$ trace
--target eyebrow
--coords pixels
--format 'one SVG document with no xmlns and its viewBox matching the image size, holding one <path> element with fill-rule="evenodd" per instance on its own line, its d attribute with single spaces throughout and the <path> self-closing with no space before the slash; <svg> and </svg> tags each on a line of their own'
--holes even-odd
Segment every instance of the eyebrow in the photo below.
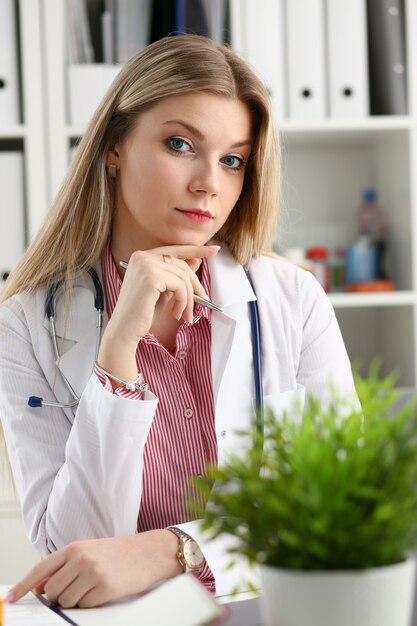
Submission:
<svg viewBox="0 0 417 626">
<path fill-rule="evenodd" d="M 197 128 L 186 122 L 177 118 L 176 120 L 169 120 L 163 123 L 163 125 L 173 124 L 177 124 L 181 125 L 197 137 L 200 141 L 204 141 L 204 136 Z M 252 141 L 249 139 L 245 139 L 247 140 L 239 141 L 230 146 L 230 149 L 247 146 L 252 144 Z"/>
</svg>

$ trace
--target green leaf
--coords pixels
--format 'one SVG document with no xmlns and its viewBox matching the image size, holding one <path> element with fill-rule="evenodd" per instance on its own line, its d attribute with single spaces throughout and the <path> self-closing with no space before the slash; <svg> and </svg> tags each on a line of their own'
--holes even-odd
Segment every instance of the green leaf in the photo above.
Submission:
<svg viewBox="0 0 417 626">
<path fill-rule="evenodd" d="M 207 480 L 194 482 L 194 486 L 200 495 L 196 507 L 203 518 L 203 525 L 213 538 L 225 533 L 234 536 L 240 541 L 233 551 L 252 561 L 297 569 L 358 569 L 399 562 L 417 547 L 417 397 L 398 410 L 394 407 L 399 394 L 395 387 L 397 373 L 393 372 L 384 378 L 379 376 L 381 362 L 374 361 L 366 378 L 355 374 L 355 382 L 362 409 L 353 408 L 334 390 L 331 406 L 323 406 L 313 397 L 307 401 L 301 422 L 292 420 L 291 411 L 279 421 L 270 411 L 265 418 L 265 446 L 254 428 L 240 434 L 245 441 L 246 451 L 243 456 L 231 456 L 222 468 L 207 467 Z"/>
</svg>

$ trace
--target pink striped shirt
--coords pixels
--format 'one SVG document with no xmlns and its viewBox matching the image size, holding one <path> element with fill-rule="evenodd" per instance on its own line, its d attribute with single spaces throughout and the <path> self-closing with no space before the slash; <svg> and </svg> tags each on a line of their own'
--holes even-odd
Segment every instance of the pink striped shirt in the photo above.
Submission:
<svg viewBox="0 0 417 626">
<path fill-rule="evenodd" d="M 182 323 L 177 333 L 174 354 L 169 353 L 150 332 L 139 341 L 136 357 L 137 366 L 149 388 L 159 399 L 157 408 L 144 450 L 143 488 L 139 511 L 137 528 L 139 532 L 178 524 L 195 519 L 195 515 L 187 509 L 187 499 L 196 496 L 188 484 L 189 477 L 205 475 L 206 463 L 217 464 L 217 447 L 215 431 L 210 349 L 211 345 L 211 310 L 195 304 L 193 321 L 189 323 Z M 102 256 L 102 270 L 107 312 L 110 318 L 115 307 L 122 285 L 108 244 Z M 203 258 L 201 283 L 207 294 L 210 294 L 210 281 L 207 263 Z M 208 566 L 199 577 L 206 585 L 214 590 L 214 581 Z M 114 393 L 127 397 L 140 399 L 142 395 L 119 387 Z M 112 392 L 111 381 L 96 368 L 96 373 L 105 387 Z"/>
</svg>

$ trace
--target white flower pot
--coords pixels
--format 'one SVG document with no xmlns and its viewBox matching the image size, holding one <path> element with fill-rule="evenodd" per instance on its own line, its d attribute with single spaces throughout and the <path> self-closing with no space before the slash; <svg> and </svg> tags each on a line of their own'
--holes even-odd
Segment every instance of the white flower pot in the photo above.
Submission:
<svg viewBox="0 0 417 626">
<path fill-rule="evenodd" d="M 261 604 L 265 626 L 410 626 L 412 617 L 416 560 L 412 558 L 403 563 L 361 571 L 306 572 L 280 569 L 268 566 L 260 566 L 263 595 Z"/>
</svg>

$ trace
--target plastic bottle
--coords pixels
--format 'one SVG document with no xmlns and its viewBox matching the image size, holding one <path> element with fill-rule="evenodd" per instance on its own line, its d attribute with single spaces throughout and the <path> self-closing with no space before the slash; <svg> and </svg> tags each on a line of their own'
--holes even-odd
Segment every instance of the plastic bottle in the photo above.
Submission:
<svg viewBox="0 0 417 626">
<path fill-rule="evenodd" d="M 328 259 L 329 255 L 328 249 L 324 247 L 314 247 L 307 250 L 307 257 L 312 264 L 312 271 L 318 281 L 326 292 L 330 290 L 331 285 L 329 261 Z"/>
<path fill-rule="evenodd" d="M 376 258 L 375 269 L 375 274 L 371 279 L 387 279 L 385 267 L 386 245 L 386 226 L 384 213 L 378 203 L 376 190 L 373 188 L 367 188 L 362 193 L 362 201 L 357 210 L 357 225 L 359 237 L 362 243 L 367 242 L 369 246 L 375 246 L 375 254 Z"/>
<path fill-rule="evenodd" d="M 345 280 L 347 285 L 362 283 L 368 283 L 376 280 L 377 268 L 376 247 L 372 243 L 368 235 L 361 235 L 353 246 L 347 247 L 345 255 Z"/>
<path fill-rule="evenodd" d="M 345 253 L 343 248 L 337 248 L 330 256 L 329 260 L 331 283 L 331 291 L 342 291 L 344 287 L 345 283 Z"/>
</svg>

